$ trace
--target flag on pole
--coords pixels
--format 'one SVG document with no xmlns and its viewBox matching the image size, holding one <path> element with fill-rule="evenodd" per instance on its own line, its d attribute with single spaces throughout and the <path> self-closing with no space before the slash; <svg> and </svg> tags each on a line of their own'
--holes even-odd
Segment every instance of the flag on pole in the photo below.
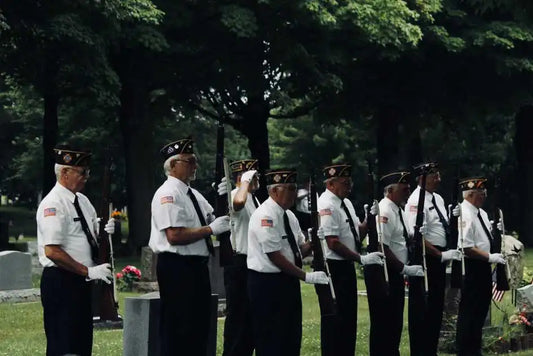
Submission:
<svg viewBox="0 0 533 356">
<path fill-rule="evenodd" d="M 497 289 L 497 283 L 493 281 L 492 284 L 492 299 L 496 302 L 500 302 L 503 298 L 505 291 Z"/>
</svg>

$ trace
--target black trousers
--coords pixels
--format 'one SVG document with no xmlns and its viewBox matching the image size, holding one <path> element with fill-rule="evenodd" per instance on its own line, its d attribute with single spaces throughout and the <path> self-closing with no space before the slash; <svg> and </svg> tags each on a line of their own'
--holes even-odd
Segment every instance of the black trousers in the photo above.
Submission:
<svg viewBox="0 0 533 356">
<path fill-rule="evenodd" d="M 248 275 L 247 264 L 246 260 L 247 256 L 243 254 L 238 254 L 233 256 L 232 265 L 224 267 L 224 281 L 226 292 L 226 311 L 227 313 L 224 326 L 224 339 L 223 356 L 245 356 L 253 354 L 253 334 L 247 284 Z"/>
<path fill-rule="evenodd" d="M 44 325 L 47 341 L 46 356 L 56 356 L 68 354 L 74 354 L 83 356 L 91 355 L 92 349 L 93 334 L 91 283 L 86 281 L 84 277 L 57 267 L 46 267 L 43 271 L 40 288 L 41 292 L 41 300 L 43 307 Z"/>
<path fill-rule="evenodd" d="M 443 313 L 445 291 L 446 275 L 446 264 L 441 262 L 441 258 L 433 256 L 426 255 L 426 260 L 428 283 L 427 306 L 426 303 L 423 277 L 409 277 L 408 325 L 409 331 L 411 356 L 436 356 L 437 352 Z"/>
<path fill-rule="evenodd" d="M 461 293 L 461 298 L 459 307 L 456 338 L 458 353 L 459 356 L 481 355 L 482 329 L 491 303 L 492 287 L 491 268 L 490 264 L 484 261 L 477 260 L 465 259 L 465 279 Z"/>
<path fill-rule="evenodd" d="M 207 352 L 207 344 L 210 322 L 210 306 L 211 290 L 207 263 L 209 257 L 197 256 L 185 256 L 167 252 L 158 254 L 157 275 L 160 290 L 161 308 L 161 319 L 160 330 L 162 355 L 166 356 L 183 355 L 198 355 L 205 356 Z"/>
<path fill-rule="evenodd" d="M 370 317 L 370 333 L 369 354 L 372 356 L 400 356 L 399 349 L 403 324 L 403 315 L 405 294 L 404 287 L 404 276 L 388 268 L 389 280 L 388 293 L 383 293 L 383 287 L 380 280 L 375 273 L 376 269 L 371 269 L 369 274 L 365 268 L 365 282 L 367 289 L 367 293 Z"/>
<path fill-rule="evenodd" d="M 283 273 L 260 273 L 249 269 L 248 274 L 248 287 L 252 317 L 254 340 L 256 356 L 300 356 L 300 350 L 302 334 L 302 308 L 299 279 Z"/>
<path fill-rule="evenodd" d="M 333 321 L 323 318 L 321 320 L 321 347 L 323 356 L 351 356 L 355 355 L 357 326 L 357 283 L 354 261 L 336 260 L 327 259 L 336 296 L 337 313 Z"/>
</svg>

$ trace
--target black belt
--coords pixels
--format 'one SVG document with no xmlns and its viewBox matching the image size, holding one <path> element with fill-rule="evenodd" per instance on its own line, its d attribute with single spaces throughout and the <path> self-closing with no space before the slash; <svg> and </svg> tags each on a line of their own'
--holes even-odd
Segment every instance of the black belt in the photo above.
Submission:
<svg viewBox="0 0 533 356">
<path fill-rule="evenodd" d="M 209 260 L 209 256 L 188 255 L 182 255 L 177 253 L 169 252 L 162 252 L 158 255 L 170 258 L 178 259 L 183 260 L 190 262 L 201 263 L 207 264 L 208 260 Z"/>
</svg>

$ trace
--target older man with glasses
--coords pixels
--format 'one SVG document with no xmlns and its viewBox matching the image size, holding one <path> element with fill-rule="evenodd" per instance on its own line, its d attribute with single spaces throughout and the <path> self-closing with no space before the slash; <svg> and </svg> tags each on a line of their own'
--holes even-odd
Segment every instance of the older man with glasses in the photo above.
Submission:
<svg viewBox="0 0 533 356">
<path fill-rule="evenodd" d="M 90 280 L 100 280 L 111 284 L 112 274 L 109 263 L 97 265 L 98 251 L 98 220 L 95 209 L 87 197 L 79 192 L 84 188 L 89 176 L 89 167 L 91 153 L 66 146 L 59 146 L 54 149 L 55 165 L 54 169 L 57 177 L 57 183 L 41 202 L 36 213 L 38 249 L 39 260 L 44 268 L 41 280 L 41 299 L 43 307 L 44 326 L 47 340 L 47 356 L 72 354 L 81 355 L 91 355 L 93 334 L 91 286 Z M 114 221 L 110 219 L 104 228 L 107 233 L 114 233 Z"/>
<path fill-rule="evenodd" d="M 207 262 L 210 254 L 215 255 L 211 235 L 217 235 L 229 230 L 229 216 L 214 218 L 213 209 L 200 192 L 189 186 L 196 177 L 197 161 L 193 149 L 193 139 L 187 138 L 166 144 L 160 152 L 165 160 L 163 166 L 167 179 L 155 192 L 151 205 L 152 216 L 149 246 L 158 255 L 157 272 L 161 301 L 161 321 L 160 330 L 162 355 L 206 355 L 209 330 L 211 289 Z"/>
</svg>

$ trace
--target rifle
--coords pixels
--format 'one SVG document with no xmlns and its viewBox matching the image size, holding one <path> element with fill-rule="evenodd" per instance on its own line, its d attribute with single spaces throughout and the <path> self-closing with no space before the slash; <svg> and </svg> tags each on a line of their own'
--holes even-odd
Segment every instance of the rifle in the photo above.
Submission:
<svg viewBox="0 0 533 356">
<path fill-rule="evenodd" d="M 494 195 L 495 197 L 493 207 L 493 213 L 494 211 L 492 226 L 492 233 L 493 239 L 491 245 L 491 253 L 501 253 L 502 249 L 503 239 L 502 234 L 497 227 L 498 221 L 499 218 L 503 229 L 503 215 L 502 211 L 498 207 L 501 200 L 500 199 L 501 190 L 500 183 L 497 179 L 495 182 L 495 191 Z M 496 290 L 503 291 L 510 290 L 508 279 L 508 270 L 505 265 L 501 264 L 497 264 L 495 269 L 496 277 Z"/>
<path fill-rule="evenodd" d="M 459 175 L 454 180 L 452 192 L 451 204 L 449 204 L 448 209 L 450 232 L 450 237 L 448 241 L 448 249 L 459 249 L 459 234 L 462 240 L 462 225 L 461 228 L 461 235 L 459 232 L 458 224 L 462 224 L 462 218 L 453 215 L 452 211 L 455 204 L 458 204 L 458 197 Z M 461 288 L 462 286 L 465 274 L 464 261 L 464 255 L 460 261 L 452 260 L 450 284 L 451 288 Z"/>
<path fill-rule="evenodd" d="M 425 240 L 424 236 L 420 232 L 420 228 L 424 221 L 424 210 L 426 186 L 426 181 L 429 167 L 422 167 L 422 179 L 420 193 L 418 199 L 416 221 L 414 229 L 413 245 L 413 250 L 412 255 L 410 259 L 411 264 L 418 265 L 423 265 L 424 271 L 424 286 L 425 298 L 428 294 L 428 287 L 427 270 L 426 261 Z"/>
<path fill-rule="evenodd" d="M 383 266 L 377 265 L 378 264 L 364 266 L 366 272 L 372 280 L 378 280 L 382 290 L 379 292 L 381 295 L 388 294 L 388 285 L 389 281 L 385 253 L 383 245 L 382 236 L 381 223 L 379 213 L 379 206 L 378 209 L 378 214 L 375 216 L 370 213 L 370 206 L 366 204 L 364 205 L 365 210 L 367 225 L 368 242 L 367 251 L 370 252 L 374 252 L 379 251 L 383 253 L 384 259 L 383 257 L 384 262 Z M 374 186 L 375 188 L 374 177 L 370 160 L 367 158 L 368 169 L 367 182 L 368 201 L 377 202 L 374 198 Z"/>
<path fill-rule="evenodd" d="M 324 250 L 323 241 L 318 237 L 319 219 L 317 208 L 317 200 L 316 189 L 313 176 L 311 174 L 309 181 L 308 201 L 311 223 L 311 243 L 313 255 L 312 267 L 314 271 L 324 271 L 330 279 L 329 286 L 323 285 L 315 284 L 315 290 L 318 296 L 321 313 L 321 317 L 335 315 L 336 313 L 336 298 L 334 288 L 332 283 L 331 276 L 326 258 L 324 254 Z"/>
<path fill-rule="evenodd" d="M 215 178 L 216 183 L 220 182 L 223 176 L 226 176 L 227 184 L 231 184 L 228 176 L 229 172 L 227 168 L 227 164 L 224 163 L 224 126 L 222 122 L 218 120 L 217 135 L 217 148 L 216 155 Z M 230 239 L 231 232 L 229 231 L 216 236 L 220 243 L 219 250 L 220 256 L 219 257 L 220 266 L 224 267 L 232 264 L 232 260 L 234 252 Z M 231 201 L 231 189 L 229 189 L 227 193 L 227 197 L 216 195 L 215 206 L 215 215 L 218 217 L 228 214 L 229 208 L 232 206 Z"/>
<path fill-rule="evenodd" d="M 119 320 L 118 311 L 118 301 L 116 287 L 116 278 L 114 266 L 114 258 L 112 242 L 112 235 L 106 233 L 104 227 L 107 223 L 111 214 L 110 209 L 110 169 L 112 161 L 109 149 L 107 149 L 105 155 L 106 162 L 104 166 L 104 170 L 102 180 L 102 197 L 99 212 L 100 217 L 98 243 L 99 241 L 98 259 L 99 263 L 110 263 L 113 279 L 112 284 L 107 284 L 100 281 L 96 284 L 99 300 L 98 309 L 100 320 L 106 320 L 115 321 Z"/>
</svg>

